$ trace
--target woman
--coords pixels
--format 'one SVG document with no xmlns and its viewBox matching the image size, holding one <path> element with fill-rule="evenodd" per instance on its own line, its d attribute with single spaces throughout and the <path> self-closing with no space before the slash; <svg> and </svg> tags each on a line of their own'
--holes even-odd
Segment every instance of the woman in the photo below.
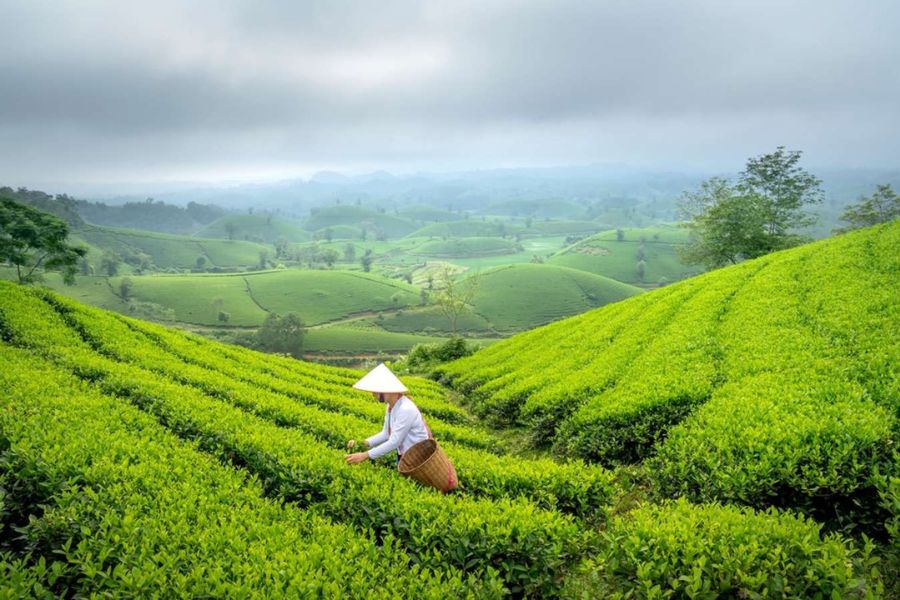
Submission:
<svg viewBox="0 0 900 600">
<path fill-rule="evenodd" d="M 409 397 L 404 394 L 409 390 L 382 362 L 352 387 L 356 389 L 372 392 L 377 399 L 387 404 L 384 425 L 382 431 L 366 439 L 364 443 L 368 451 L 346 455 L 346 461 L 351 464 L 357 464 L 369 459 L 376 459 L 397 449 L 397 465 L 404 453 L 415 444 L 432 437 L 430 432 L 418 408 Z M 348 449 L 355 448 L 356 442 L 351 439 L 347 445 Z"/>
</svg>

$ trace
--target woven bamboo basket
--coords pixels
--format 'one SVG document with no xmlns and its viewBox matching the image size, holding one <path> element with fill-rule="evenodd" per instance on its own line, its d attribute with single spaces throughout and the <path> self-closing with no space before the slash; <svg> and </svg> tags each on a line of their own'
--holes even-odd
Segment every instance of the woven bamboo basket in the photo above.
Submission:
<svg viewBox="0 0 900 600">
<path fill-rule="evenodd" d="M 444 493 L 451 491 L 457 487 L 457 478 L 455 469 L 447 455 L 434 439 L 426 439 L 414 445 L 402 456 L 398 467 L 401 474 L 410 477 L 423 484 L 437 489 Z"/>
</svg>

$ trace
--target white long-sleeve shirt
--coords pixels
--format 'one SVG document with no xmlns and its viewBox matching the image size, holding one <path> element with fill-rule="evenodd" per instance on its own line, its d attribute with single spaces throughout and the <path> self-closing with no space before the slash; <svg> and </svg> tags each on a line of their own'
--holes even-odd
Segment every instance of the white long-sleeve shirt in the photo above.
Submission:
<svg viewBox="0 0 900 600">
<path fill-rule="evenodd" d="M 402 396 L 391 408 L 388 404 L 382 431 L 366 440 L 370 448 L 368 454 L 371 459 L 376 459 L 394 450 L 398 450 L 401 455 L 417 443 L 430 437 L 429 431 L 419 410 L 410 398 Z"/>
</svg>

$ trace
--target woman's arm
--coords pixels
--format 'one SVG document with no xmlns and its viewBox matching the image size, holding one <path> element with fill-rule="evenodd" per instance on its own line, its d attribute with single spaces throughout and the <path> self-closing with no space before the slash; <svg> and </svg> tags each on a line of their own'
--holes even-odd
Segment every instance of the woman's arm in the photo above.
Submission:
<svg viewBox="0 0 900 600">
<path fill-rule="evenodd" d="M 386 412 L 382 431 L 366 439 L 365 442 L 366 446 L 370 448 L 383 443 L 389 439 L 389 424 L 390 414 Z"/>
<path fill-rule="evenodd" d="M 415 421 L 416 413 L 399 413 L 395 417 L 391 432 L 387 440 L 368 451 L 369 458 L 374 459 L 378 458 L 398 448 L 403 440 L 407 435 Z"/>
</svg>

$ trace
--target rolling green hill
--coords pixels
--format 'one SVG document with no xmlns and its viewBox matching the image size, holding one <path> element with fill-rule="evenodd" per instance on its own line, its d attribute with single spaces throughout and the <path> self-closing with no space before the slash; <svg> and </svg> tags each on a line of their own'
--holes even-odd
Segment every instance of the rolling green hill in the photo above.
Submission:
<svg viewBox="0 0 900 600">
<path fill-rule="evenodd" d="M 585 207 L 570 201 L 558 199 L 541 199 L 539 200 L 508 200 L 492 203 L 486 208 L 486 212 L 493 214 L 515 216 L 529 216 L 543 218 L 578 218 L 583 217 L 586 211 Z"/>
<path fill-rule="evenodd" d="M 416 229 L 416 225 L 409 219 L 382 213 L 365 207 L 349 205 L 339 205 L 326 207 L 317 209 L 304 223 L 304 228 L 310 231 L 319 231 L 330 227 L 345 226 L 350 226 L 367 229 L 373 233 L 381 232 L 390 238 L 404 237 Z"/>
<path fill-rule="evenodd" d="M 361 373 L 248 351 L 88 307 L 47 291 L 0 282 L 0 480 L 4 489 L 0 528 L 9 542 L 0 553 L 0 592 L 9 597 L 143 597 L 163 589 L 177 597 L 291 596 L 394 597 L 397 589 L 415 598 L 606 597 L 618 593 L 636 597 L 656 588 L 661 594 L 727 596 L 876 597 L 884 587 L 869 549 L 791 513 L 676 501 L 634 503 L 634 490 L 619 490 L 630 481 L 595 465 L 509 455 L 502 441 L 475 423 L 433 383 L 407 377 L 412 395 L 456 467 L 461 488 L 446 497 L 400 476 L 390 460 L 351 466 L 344 461 L 346 438 L 361 439 L 380 428 L 385 410 L 369 395 L 350 389 Z M 845 444 L 867 439 L 880 443 L 874 453 L 844 466 L 864 473 L 877 463 L 892 416 L 869 406 L 845 424 Z M 559 352 L 549 338 L 519 350 Z M 567 374 L 560 365 L 542 371 L 548 382 Z M 834 397 L 835 407 L 875 400 Z M 823 444 L 821 460 L 846 447 Z M 811 461 L 797 472 L 810 475 L 819 462 Z M 648 301 L 650 293 L 618 306 Z"/>
<path fill-rule="evenodd" d="M 403 208 L 400 212 L 403 217 L 416 221 L 425 222 L 437 222 L 454 221 L 460 219 L 458 214 L 425 205 L 416 205 Z"/>
<path fill-rule="evenodd" d="M 327 239 L 330 234 L 331 239 L 358 240 L 363 236 L 363 228 L 346 225 L 334 225 L 336 226 L 327 227 L 314 232 L 313 236 L 317 239 Z"/>
<path fill-rule="evenodd" d="M 443 222 L 427 225 L 408 235 L 408 237 L 445 238 L 491 237 L 497 237 L 512 233 L 521 228 L 499 221 L 470 219 L 468 220 Z"/>
<path fill-rule="evenodd" d="M 269 246 L 241 240 L 210 240 L 167 234 L 116 228 L 87 226 L 77 232 L 77 236 L 95 249 L 88 258 L 99 270 L 99 253 L 106 249 L 112 250 L 126 259 L 144 254 L 148 256 L 155 266 L 162 269 L 170 268 L 187 269 L 195 267 L 198 257 L 204 257 L 207 267 L 235 267 L 258 265 L 261 252 L 272 253 Z"/>
<path fill-rule="evenodd" d="M 699 272 L 697 268 L 684 265 L 677 256 L 676 247 L 687 241 L 687 231 L 673 226 L 621 229 L 625 237 L 620 241 L 615 230 L 598 233 L 558 252 L 547 261 L 552 264 L 578 269 L 633 284 L 653 284 L 676 281 Z M 642 259 L 644 263 L 644 276 L 640 276 L 638 264 Z"/>
<path fill-rule="evenodd" d="M 218 219 L 196 233 L 194 237 L 205 238 L 247 240 L 263 243 L 273 244 L 281 239 L 290 242 L 301 242 L 308 241 L 311 237 L 299 222 L 275 216 L 263 215 L 247 215 L 229 214 Z"/>
<path fill-rule="evenodd" d="M 500 238 L 482 237 L 474 237 L 472 238 L 460 238 L 445 240 L 434 240 L 426 242 L 416 247 L 412 252 L 419 255 L 441 258 L 461 258 L 494 255 L 514 254 L 519 251 L 517 245 L 514 241 Z"/>
<path fill-rule="evenodd" d="M 763 508 L 775 505 L 798 510 L 839 529 L 882 532 L 896 528 L 900 495 L 896 451 L 900 426 L 900 335 L 900 223 L 896 222 L 770 255 L 701 276 L 505 340 L 438 370 L 441 376 L 466 394 L 475 412 L 498 422 L 528 427 L 537 443 L 552 444 L 559 453 L 613 465 L 643 463 L 656 497 L 684 497 L 696 502 L 729 502 Z"/>
<path fill-rule="evenodd" d="M 568 268 L 538 264 L 516 264 L 492 269 L 481 274 L 478 291 L 473 301 L 474 312 L 485 319 L 498 331 L 524 330 L 638 294 L 640 289 L 613 280 Z"/>
<path fill-rule="evenodd" d="M 221 325 L 219 311 L 229 312 L 228 325 L 255 326 L 261 325 L 269 311 L 281 314 L 295 311 L 309 326 L 345 317 L 351 314 L 406 306 L 419 302 L 418 290 L 410 285 L 373 274 L 339 271 L 287 270 L 243 274 L 162 276 L 133 277 L 132 296 L 139 301 L 150 302 L 173 309 L 175 321 L 203 325 Z M 113 278 L 112 284 L 116 289 L 121 279 Z"/>
<path fill-rule="evenodd" d="M 535 235 L 542 236 L 565 235 L 590 235 L 600 231 L 605 228 L 596 222 L 590 221 L 564 220 L 534 220 L 519 232 L 523 235 Z"/>
</svg>

